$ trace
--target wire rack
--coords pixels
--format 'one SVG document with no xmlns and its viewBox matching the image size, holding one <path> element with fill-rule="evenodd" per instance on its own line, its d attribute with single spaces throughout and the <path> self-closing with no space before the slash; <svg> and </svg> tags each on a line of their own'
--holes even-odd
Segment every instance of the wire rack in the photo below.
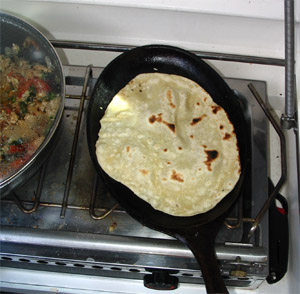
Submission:
<svg viewBox="0 0 300 294">
<path fill-rule="evenodd" d="M 73 175 L 79 136 L 82 126 L 82 119 L 85 105 L 88 101 L 97 76 L 93 76 L 94 66 L 88 65 L 85 69 L 85 73 L 83 78 L 80 82 L 81 90 L 81 94 L 66 94 L 66 99 L 72 100 L 74 99 L 79 101 L 76 123 L 68 165 L 68 167 L 63 196 L 62 203 L 42 202 L 41 199 L 48 162 L 45 162 L 40 171 L 34 199 L 33 201 L 24 201 L 19 198 L 16 193 L 12 193 L 12 198 L 21 211 L 27 214 L 33 213 L 40 207 L 52 207 L 61 208 L 60 217 L 64 219 L 67 209 L 71 209 L 88 210 L 91 218 L 97 220 L 102 220 L 119 206 L 115 203 L 109 208 L 105 209 L 96 207 L 97 191 L 99 183 L 99 177 L 95 172 L 93 188 L 90 197 L 90 204 L 79 206 L 73 205 L 68 203 Z M 229 229 L 239 228 L 241 224 L 247 222 L 252 224 L 248 237 L 249 240 L 254 233 L 267 210 L 286 179 L 286 167 L 285 144 L 284 136 L 280 128 L 270 113 L 253 85 L 249 83 L 249 88 L 259 103 L 278 134 L 281 141 L 282 175 L 271 196 L 261 209 L 256 218 L 243 217 L 242 212 L 242 202 L 238 203 L 238 209 L 236 217 L 227 218 L 225 224 Z M 285 59 L 279 59 L 239 55 L 194 51 L 192 52 L 201 58 L 206 59 L 252 63 L 277 66 L 285 66 Z M 51 41 L 54 47 L 68 49 L 93 50 L 115 52 L 124 52 L 133 48 L 132 46 L 74 42 L 68 41 Z M 6 198 L 4 201 L 13 201 Z M 66 78 L 68 82 L 68 75 Z"/>
</svg>

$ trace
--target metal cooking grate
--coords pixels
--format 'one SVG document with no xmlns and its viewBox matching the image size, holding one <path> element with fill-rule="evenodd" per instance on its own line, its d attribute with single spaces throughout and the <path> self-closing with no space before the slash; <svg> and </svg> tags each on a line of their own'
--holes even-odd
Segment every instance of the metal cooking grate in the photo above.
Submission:
<svg viewBox="0 0 300 294">
<path fill-rule="evenodd" d="M 42 202 L 41 199 L 43 193 L 43 189 L 48 162 L 44 163 L 40 170 L 37 185 L 35 192 L 35 196 L 33 201 L 21 200 L 16 193 L 12 193 L 12 198 L 22 212 L 28 214 L 35 212 L 40 207 L 52 207 L 61 208 L 60 218 L 65 218 L 66 210 L 69 209 L 88 210 L 91 218 L 95 220 L 102 220 L 118 207 L 118 205 L 114 204 L 103 212 L 103 209 L 99 210 L 96 206 L 96 197 L 99 178 L 95 173 L 94 178 L 94 182 L 89 204 L 88 206 L 78 206 L 70 205 L 68 202 L 73 173 L 74 172 L 75 158 L 78 144 L 78 140 L 82 125 L 82 117 L 83 115 L 85 102 L 89 100 L 89 94 L 95 83 L 95 78 L 93 78 L 93 67 L 89 65 L 85 70 L 85 74 L 83 79 L 75 79 L 75 83 L 79 84 L 82 88 L 80 95 L 76 94 L 71 94 L 67 92 L 66 99 L 73 99 L 80 100 L 76 121 L 76 125 L 73 140 L 72 148 L 69 161 L 67 176 L 65 183 L 65 189 L 61 203 L 46 202 Z M 254 222 L 254 218 L 243 218 L 241 209 L 242 205 L 241 200 L 238 205 L 238 217 L 230 217 L 226 219 L 225 225 L 230 229 L 234 229 L 240 227 L 243 222 Z M 74 83 L 74 77 L 73 79 L 67 76 L 66 78 L 68 86 L 68 79 L 71 84 Z M 4 201 L 12 201 L 7 199 Z"/>
<path fill-rule="evenodd" d="M 64 219 L 67 209 L 88 211 L 91 218 L 95 220 L 102 220 L 111 214 L 118 206 L 115 202 L 109 207 L 99 209 L 96 203 L 99 197 L 97 193 L 99 177 L 94 173 L 94 182 L 92 191 L 90 195 L 89 202 L 82 205 L 74 205 L 69 203 L 69 197 L 75 166 L 75 161 L 78 145 L 78 141 L 82 127 L 82 119 L 86 103 L 88 103 L 89 98 L 89 94 L 94 86 L 97 78 L 102 69 L 96 68 L 89 65 L 84 68 L 85 72 L 83 77 L 70 76 L 66 75 L 66 84 L 70 86 L 76 86 L 81 89 L 74 94 L 73 91 L 67 91 L 66 100 L 75 100 L 79 101 L 76 120 L 76 124 L 71 151 L 69 158 L 68 165 L 67 174 L 64 186 L 63 199 L 59 202 L 41 201 L 46 171 L 47 173 L 47 162 L 42 166 L 35 191 L 34 200 L 20 200 L 16 193 L 12 193 L 12 198 L 22 212 L 27 214 L 35 212 L 41 207 L 60 208 L 60 218 Z M 246 223 L 252 224 L 248 238 L 248 241 L 257 228 L 264 214 L 267 210 L 271 202 L 269 198 L 258 213 L 256 218 L 243 215 L 242 208 L 243 204 L 241 199 L 237 205 L 236 216 L 230 216 L 225 221 L 225 226 L 229 229 L 237 229 Z M 234 56 L 215 53 L 213 54 L 208 54 L 205 52 L 193 52 L 202 58 L 211 59 L 218 59 L 228 61 L 250 62 L 261 64 L 269 64 L 279 66 L 285 65 L 282 60 L 263 58 L 256 58 L 249 56 Z M 109 51 L 114 52 L 122 52 L 132 49 L 128 46 L 120 46 L 69 42 L 63 41 L 52 41 L 53 45 L 59 48 L 67 48 L 91 50 Z M 249 87 L 255 97 L 260 96 L 252 84 Z M 277 192 L 282 185 L 283 180 L 276 187 Z M 282 178 L 285 178 L 284 169 Z M 3 201 L 12 201 L 8 198 Z M 282 161 L 284 163 L 285 159 Z"/>
<path fill-rule="evenodd" d="M 88 166 L 88 188 L 81 193 L 81 188 L 78 184 L 78 167 L 87 170 L 79 160 L 87 150 L 81 144 L 85 138 L 85 111 L 89 102 L 90 94 L 102 69 L 90 66 L 81 67 L 73 66 L 64 66 L 67 90 L 64 118 L 67 124 L 72 125 L 67 144 L 61 143 L 57 148 L 64 147 L 64 156 L 69 159 L 59 165 L 63 170 L 56 175 L 51 174 L 55 165 L 51 159 L 45 163 L 29 188 L 21 189 L 1 200 L 10 213 L 7 219 L 2 218 L 5 225 L 2 232 L 3 245 L 1 255 L 1 263 L 5 266 L 96 275 L 142 279 L 145 274 L 149 273 L 149 264 L 153 264 L 153 268 L 168 270 L 180 278 L 180 282 L 203 283 L 199 269 L 190 251 L 159 233 L 153 232 L 127 218 L 121 207 L 117 207 L 112 199 L 107 202 L 103 201 L 107 193 L 91 165 Z M 265 242 L 260 229 L 256 231 L 252 247 L 246 248 L 240 237 L 245 226 L 250 227 L 255 220 L 251 215 L 243 215 L 243 201 L 240 201 L 234 211 L 226 220 L 226 225 L 216 247 L 221 267 L 222 275 L 227 285 L 255 288 L 266 276 L 267 260 L 265 249 Z M 237 277 L 230 273 L 238 267 L 247 272 L 247 277 Z M 60 182 L 59 193 L 55 194 L 52 190 L 56 180 Z M 260 89 L 260 93 L 264 93 L 264 87 L 258 82 L 254 85 Z M 167 249 L 175 249 L 176 253 L 168 254 Z M 154 238 L 148 244 L 147 237 Z M 26 214 L 30 214 L 30 217 L 20 212 L 18 208 Z M 224 244 L 224 239 L 231 242 Z M 96 224 L 94 220 L 102 220 Z M 236 260 L 237 256 L 243 259 Z M 237 231 L 237 237 L 233 237 Z M 119 240 L 118 236 L 124 237 Z M 17 224 L 13 222 L 18 219 Z M 157 244 L 153 240 L 157 240 Z"/>
<path fill-rule="evenodd" d="M 47 170 L 48 162 L 44 163 L 39 173 L 39 177 L 34 195 L 34 200 L 21 200 L 15 192 L 11 194 L 13 200 L 22 212 L 28 214 L 32 213 L 43 207 L 61 208 L 60 217 L 64 219 L 67 209 L 73 209 L 86 211 L 88 210 L 91 218 L 95 220 L 101 220 L 105 218 L 119 206 L 115 203 L 109 208 L 105 209 L 101 208 L 97 208 L 96 200 L 99 177 L 95 174 L 93 187 L 88 205 L 79 206 L 70 204 L 68 203 L 73 174 L 75 166 L 75 160 L 78 144 L 78 140 L 82 125 L 82 118 L 85 106 L 89 99 L 89 95 L 95 83 L 96 78 L 99 74 L 99 68 L 94 68 L 89 65 L 84 69 L 85 73 L 83 78 L 66 76 L 67 85 L 79 87 L 82 93 L 78 94 L 78 89 L 76 94 L 67 92 L 66 97 L 67 100 L 76 100 L 80 101 L 76 119 L 76 125 L 74 133 L 73 140 L 68 166 L 67 174 L 63 196 L 61 203 L 53 202 L 41 201 L 45 177 Z M 226 227 L 229 229 L 235 229 L 240 227 L 244 223 L 254 223 L 256 219 L 248 217 L 243 217 L 242 212 L 242 200 L 238 204 L 237 217 L 228 217 L 225 222 Z M 13 201 L 10 198 L 4 200 L 4 201 Z M 93 71 L 97 72 L 93 77 Z"/>
<path fill-rule="evenodd" d="M 42 189 L 44 182 L 47 166 L 47 162 L 41 167 L 39 180 L 37 184 L 34 201 L 24 201 L 20 200 L 16 193 L 12 193 L 12 198 L 22 212 L 27 214 L 35 212 L 40 207 L 46 206 L 49 207 L 61 207 L 60 217 L 64 219 L 67 209 L 73 209 L 88 210 L 91 218 L 95 220 L 102 220 L 112 213 L 119 205 L 113 204 L 110 208 L 103 210 L 99 214 L 96 204 L 96 196 L 99 177 L 95 173 L 93 189 L 91 194 L 89 206 L 77 206 L 69 205 L 68 201 L 74 168 L 74 164 L 78 145 L 78 140 L 81 129 L 83 112 L 84 112 L 85 102 L 89 100 L 89 94 L 95 83 L 96 78 L 92 76 L 94 68 L 89 64 L 85 69 L 85 73 L 83 79 L 66 76 L 67 85 L 69 80 L 71 84 L 79 84 L 81 90 L 81 94 L 71 94 L 67 92 L 66 99 L 76 99 L 80 101 L 76 120 L 76 124 L 70 156 L 62 203 L 41 202 Z M 282 156 L 282 176 L 274 190 L 269 200 L 266 201 L 256 218 L 243 217 L 242 212 L 242 202 L 239 201 L 238 206 L 237 217 L 230 217 L 225 220 L 225 224 L 228 229 L 234 229 L 238 228 L 244 223 L 252 223 L 248 240 L 253 235 L 265 213 L 269 207 L 271 201 L 280 189 L 283 184 L 286 177 L 286 169 L 285 146 L 284 137 L 280 129 L 272 118 L 255 88 L 253 84 L 248 84 L 250 90 L 264 110 L 266 115 L 275 128 L 281 139 Z M 80 48 L 85 44 L 78 44 L 70 42 L 54 42 L 54 45 L 60 47 L 64 46 L 67 48 L 71 47 Z M 257 63 L 267 64 L 281 65 L 282 61 L 278 60 L 266 59 L 261 58 L 258 60 L 251 60 Z M 98 50 L 125 51 L 132 47 L 115 47 L 115 50 L 111 46 L 107 48 L 99 45 Z M 203 57 L 217 59 L 217 54 L 211 56 L 204 53 L 194 52 Z M 233 60 L 237 61 L 239 57 L 219 56 L 218 59 Z M 250 57 L 241 56 L 239 61 L 248 62 Z M 95 49 L 97 45 L 86 44 L 87 48 L 83 49 Z"/>
</svg>

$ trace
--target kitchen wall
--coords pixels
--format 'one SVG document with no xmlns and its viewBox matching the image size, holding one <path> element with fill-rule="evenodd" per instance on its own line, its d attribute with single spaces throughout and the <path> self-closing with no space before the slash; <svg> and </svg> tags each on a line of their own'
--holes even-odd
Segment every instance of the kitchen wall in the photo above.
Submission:
<svg viewBox="0 0 300 294">
<path fill-rule="evenodd" d="M 126 0 L 110 1 L 106 0 L 54 1 L 37 0 L 33 1 L 1 0 L 1 6 L 3 10 L 21 16 L 40 29 L 49 39 L 59 39 L 105 43 L 139 45 L 154 43 L 161 43 L 175 45 L 188 49 L 195 50 L 278 58 L 284 58 L 284 45 L 283 0 L 263 1 L 246 1 L 240 0 L 230 1 L 216 0 L 212 1 L 180 0 L 173 1 L 169 0 L 133 1 Z M 284 95 L 284 71 L 282 67 L 272 66 L 268 67 L 260 65 L 213 61 L 209 62 L 224 76 L 233 77 L 241 77 L 268 81 L 268 87 L 269 95 L 280 97 Z M 84 64 L 88 61 L 94 65 L 104 65 L 115 55 L 105 54 L 94 53 L 83 59 L 70 50 L 65 50 L 68 63 Z M 300 19 L 298 11 L 296 18 Z"/>
</svg>

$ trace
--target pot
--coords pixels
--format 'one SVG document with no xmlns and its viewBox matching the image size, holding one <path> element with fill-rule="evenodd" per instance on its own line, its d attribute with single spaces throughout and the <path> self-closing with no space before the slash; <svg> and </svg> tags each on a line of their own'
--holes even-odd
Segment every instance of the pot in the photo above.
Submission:
<svg viewBox="0 0 300 294">
<path fill-rule="evenodd" d="M 184 243 L 190 248 L 199 264 L 206 285 L 207 293 L 228 293 L 220 273 L 214 247 L 216 235 L 228 211 L 242 192 L 243 185 L 250 155 L 247 148 L 248 144 L 248 132 L 241 107 L 234 93 L 214 70 L 202 60 L 195 55 L 179 48 L 161 45 L 149 45 L 135 48 L 120 55 L 105 68 L 99 78 L 92 93 L 87 115 L 87 136 L 90 155 L 97 171 L 104 180 L 110 192 L 122 207 L 134 218 L 146 226 L 172 236 Z M 239 149 L 241 165 L 241 174 L 239 180 L 233 190 L 220 202 L 212 209 L 205 213 L 189 217 L 178 217 L 169 215 L 155 209 L 149 204 L 137 196 L 125 186 L 113 179 L 103 171 L 96 158 L 95 147 L 100 126 L 99 121 L 103 116 L 108 105 L 114 96 L 121 89 L 138 74 L 156 72 L 181 75 L 196 82 L 208 92 L 215 102 L 224 108 L 235 129 Z"/>
<path fill-rule="evenodd" d="M 28 23 L 16 17 L 0 11 L 0 16 L 1 26 L 0 24 L 1 34 L 0 53 L 3 54 L 16 43 L 20 48 L 28 36 L 32 41 L 34 45 L 27 48 L 20 53 L 22 58 L 31 63 L 37 63 L 49 66 L 50 65 L 53 69 L 52 73 L 45 80 L 54 92 L 60 95 L 60 103 L 54 119 L 42 143 L 26 162 L 11 173 L 0 180 L 0 188 L 1 198 L 13 191 L 14 189 L 23 184 L 38 170 L 45 161 L 52 150 L 59 135 L 59 128 L 61 124 L 62 116 L 64 108 L 65 90 L 65 81 L 61 63 L 55 50 L 51 44 L 41 32 Z"/>
</svg>

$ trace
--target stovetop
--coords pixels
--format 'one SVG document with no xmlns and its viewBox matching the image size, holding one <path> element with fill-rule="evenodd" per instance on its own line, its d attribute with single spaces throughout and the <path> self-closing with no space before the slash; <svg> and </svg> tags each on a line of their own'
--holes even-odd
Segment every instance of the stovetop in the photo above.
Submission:
<svg viewBox="0 0 300 294">
<path fill-rule="evenodd" d="M 48 160 L 31 180 L 1 200 L 1 262 L 5 266 L 44 270 L 142 279 L 145 274 L 157 269 L 166 270 L 178 277 L 180 282 L 203 283 L 199 267 L 190 250 L 183 244 L 169 236 L 145 227 L 130 217 L 121 207 L 117 206 L 96 173 L 89 155 L 86 138 L 85 116 L 90 94 L 102 69 L 94 67 L 64 66 L 67 96 L 59 140 Z M 251 173 L 246 191 L 230 212 L 217 237 L 216 244 L 216 251 L 223 277 L 227 285 L 255 288 L 268 276 L 268 221 L 266 215 L 249 243 L 245 238 L 254 219 L 267 198 L 268 192 L 267 165 L 267 124 L 265 115 L 248 88 L 249 83 L 253 84 L 264 100 L 266 99 L 266 86 L 265 82 L 225 78 L 226 82 L 236 93 L 244 109 L 245 116 L 251 133 L 251 148 L 252 152 Z M 87 81 L 87 89 L 82 86 Z"/>
</svg>

